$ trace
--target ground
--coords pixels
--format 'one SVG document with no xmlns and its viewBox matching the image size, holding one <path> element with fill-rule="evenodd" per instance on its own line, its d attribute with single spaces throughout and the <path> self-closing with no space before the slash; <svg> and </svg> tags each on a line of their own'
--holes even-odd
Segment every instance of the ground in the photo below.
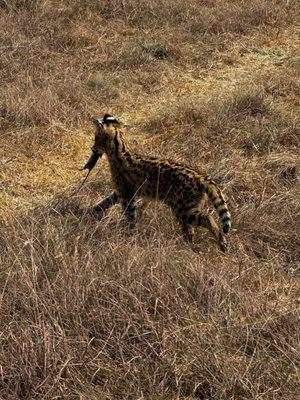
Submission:
<svg viewBox="0 0 300 400">
<path fill-rule="evenodd" d="M 0 68 L 1 88 L 0 111 L 0 253 L 1 276 L 0 395 L 4 399 L 30 398 L 109 399 L 295 399 L 299 392 L 299 288 L 300 242 L 299 129 L 300 114 L 299 13 L 296 1 L 271 0 L 267 1 L 176 0 L 158 1 L 53 1 L 14 0 L 0 2 Z M 126 138 L 134 150 L 183 162 L 212 176 L 225 192 L 233 219 L 233 229 L 228 236 L 230 251 L 224 256 L 206 232 L 198 231 L 199 254 L 193 253 L 180 235 L 180 228 L 167 208 L 154 202 L 143 208 L 135 231 L 130 232 L 117 206 L 100 220 L 86 213 L 87 207 L 112 189 L 107 161 L 102 158 L 84 186 L 78 189 L 86 174 L 80 170 L 88 157 L 93 139 L 93 128 L 88 117 L 110 112 L 126 124 Z"/>
</svg>

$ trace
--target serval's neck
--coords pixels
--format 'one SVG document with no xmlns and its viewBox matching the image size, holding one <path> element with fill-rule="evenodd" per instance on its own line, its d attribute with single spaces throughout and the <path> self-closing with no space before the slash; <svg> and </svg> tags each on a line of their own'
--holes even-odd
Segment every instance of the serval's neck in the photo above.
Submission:
<svg viewBox="0 0 300 400">
<path fill-rule="evenodd" d="M 123 133 L 116 128 L 113 142 L 113 146 L 111 150 L 107 155 L 109 160 L 111 164 L 118 164 L 120 168 L 121 167 L 124 168 L 128 168 L 132 157 L 131 156 L 129 148 L 126 143 L 124 139 Z"/>
</svg>

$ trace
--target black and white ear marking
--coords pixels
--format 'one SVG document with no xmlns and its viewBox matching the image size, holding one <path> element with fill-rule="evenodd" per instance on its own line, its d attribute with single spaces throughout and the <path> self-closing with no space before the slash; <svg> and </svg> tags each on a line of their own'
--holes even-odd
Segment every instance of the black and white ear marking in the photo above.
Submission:
<svg viewBox="0 0 300 400">
<path fill-rule="evenodd" d="M 105 114 L 103 117 L 103 118 L 96 116 L 92 117 L 91 120 L 96 126 L 102 126 L 106 125 L 107 127 L 110 123 L 111 124 L 118 126 L 122 126 L 121 125 L 118 120 L 109 114 Z"/>
<path fill-rule="evenodd" d="M 102 120 L 103 122 L 104 123 L 108 125 L 108 124 L 112 124 L 119 125 L 121 124 L 117 121 L 117 119 L 113 117 L 113 116 L 109 114 L 105 114 Z"/>
</svg>

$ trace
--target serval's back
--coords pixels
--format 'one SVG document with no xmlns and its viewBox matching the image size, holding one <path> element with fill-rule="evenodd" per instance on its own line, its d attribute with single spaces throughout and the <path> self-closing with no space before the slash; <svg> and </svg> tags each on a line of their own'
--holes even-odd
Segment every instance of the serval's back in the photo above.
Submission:
<svg viewBox="0 0 300 400">
<path fill-rule="evenodd" d="M 199 226 L 208 228 L 218 241 L 221 249 L 226 252 L 228 246 L 223 233 L 228 233 L 231 226 L 231 217 L 225 200 L 221 190 L 213 180 L 184 165 L 168 160 L 136 154 L 130 151 L 124 139 L 124 134 L 120 123 L 109 114 L 105 114 L 103 118 L 93 118 L 92 120 L 96 127 L 95 140 L 92 150 L 92 154 L 85 167 L 91 169 L 96 163 L 99 157 L 105 152 L 108 158 L 115 190 L 107 197 L 93 207 L 94 212 L 102 212 L 117 203 L 121 203 L 131 226 L 135 226 L 136 218 L 136 212 L 135 199 L 141 197 L 159 199 L 170 207 L 181 225 L 185 238 L 193 244 L 194 227 Z M 211 214 L 203 211 L 208 198 L 214 206 L 222 223 L 222 232 Z"/>
</svg>

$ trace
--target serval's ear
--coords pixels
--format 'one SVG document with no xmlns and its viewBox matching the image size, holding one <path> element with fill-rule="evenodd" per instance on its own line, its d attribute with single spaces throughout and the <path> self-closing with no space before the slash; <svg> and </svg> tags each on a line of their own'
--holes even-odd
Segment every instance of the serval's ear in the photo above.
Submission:
<svg viewBox="0 0 300 400">
<path fill-rule="evenodd" d="M 101 127 L 103 123 L 103 119 L 102 118 L 97 116 L 94 116 L 90 118 L 91 122 L 97 127 Z"/>
<path fill-rule="evenodd" d="M 121 125 L 121 124 L 116 118 L 109 114 L 105 114 L 102 119 L 103 123 L 107 125 L 111 124 L 115 126 L 120 127 Z"/>
</svg>

